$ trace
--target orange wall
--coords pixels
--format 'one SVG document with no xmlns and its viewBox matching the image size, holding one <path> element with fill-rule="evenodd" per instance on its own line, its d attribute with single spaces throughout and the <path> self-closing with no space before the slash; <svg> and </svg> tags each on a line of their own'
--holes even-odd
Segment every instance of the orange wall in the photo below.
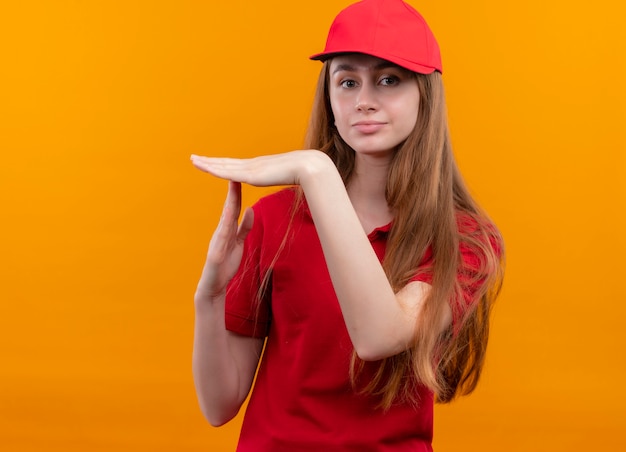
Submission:
<svg viewBox="0 0 626 452">
<path fill-rule="evenodd" d="M 319 64 L 305 58 L 321 48 L 332 16 L 350 1 L 318 0 L 314 2 L 268 1 L 22 1 L 0 5 L 0 436 L 2 451 L 168 451 L 233 450 L 241 418 L 218 430 L 204 423 L 195 401 L 190 366 L 194 288 L 225 191 L 225 183 L 191 169 L 189 153 L 247 156 L 291 150 L 300 146 Z M 626 219 L 626 38 L 622 22 L 626 9 L 617 1 L 576 2 L 531 0 L 513 3 L 491 0 L 437 2 L 415 0 L 441 42 L 454 145 L 460 164 L 473 191 L 501 227 L 508 245 L 508 270 L 504 292 L 494 312 L 493 335 L 484 379 L 475 395 L 437 410 L 435 447 L 442 451 L 622 451 L 626 400 L 624 350 Z M 264 191 L 245 190 L 248 205 Z"/>
</svg>

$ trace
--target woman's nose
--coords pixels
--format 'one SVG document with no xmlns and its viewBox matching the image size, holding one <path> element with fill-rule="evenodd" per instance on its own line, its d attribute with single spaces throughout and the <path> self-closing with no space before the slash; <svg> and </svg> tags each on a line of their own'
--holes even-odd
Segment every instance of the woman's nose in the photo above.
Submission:
<svg viewBox="0 0 626 452">
<path fill-rule="evenodd" d="M 363 84 L 360 88 L 356 100 L 355 109 L 358 111 L 368 111 L 377 109 L 377 103 L 374 88 L 367 84 Z"/>
</svg>

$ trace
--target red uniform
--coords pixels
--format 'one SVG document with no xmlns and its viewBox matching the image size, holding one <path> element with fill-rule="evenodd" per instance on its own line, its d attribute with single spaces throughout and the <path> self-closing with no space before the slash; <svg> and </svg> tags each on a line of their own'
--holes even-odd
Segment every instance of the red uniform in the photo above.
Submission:
<svg viewBox="0 0 626 452">
<path fill-rule="evenodd" d="M 237 452 L 307 452 L 430 451 L 433 429 L 433 394 L 422 385 L 418 389 L 420 402 L 418 408 L 405 404 L 396 404 L 386 412 L 378 408 L 379 399 L 355 392 L 351 386 L 349 375 L 349 364 L 353 349 L 331 281 L 315 226 L 305 203 L 297 210 L 282 249 L 279 253 L 292 212 L 295 190 L 287 189 L 261 199 L 254 207 L 254 225 L 246 240 L 242 265 L 228 288 L 226 311 L 226 328 L 239 334 L 267 338 L 266 347 L 244 420 Z M 369 234 L 370 243 L 381 260 L 384 254 L 389 224 Z M 272 271 L 267 293 L 258 307 L 255 301 L 263 276 L 268 269 Z M 365 363 L 364 379 L 376 368 L 376 363 Z M 428 280 L 431 276 L 426 274 L 421 279 Z"/>
</svg>

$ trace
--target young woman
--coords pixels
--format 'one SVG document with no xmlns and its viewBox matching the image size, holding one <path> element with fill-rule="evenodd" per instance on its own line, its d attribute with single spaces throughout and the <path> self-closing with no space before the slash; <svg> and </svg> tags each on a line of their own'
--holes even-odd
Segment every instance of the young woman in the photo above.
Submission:
<svg viewBox="0 0 626 452">
<path fill-rule="evenodd" d="M 193 369 L 201 409 L 211 424 L 219 426 L 234 417 L 249 393 L 258 366 L 258 373 L 245 416 L 238 451 L 431 451 L 433 401 L 447 402 L 474 389 L 480 375 L 487 341 L 490 309 L 501 283 L 502 241 L 497 229 L 477 207 L 463 184 L 451 151 L 441 76 L 440 50 L 428 26 L 417 12 L 401 0 L 365 0 L 342 10 L 332 25 L 324 52 L 311 58 L 324 61 L 304 150 L 244 160 L 191 156 L 195 167 L 231 182 L 222 216 L 210 243 L 208 255 L 195 297 L 196 314 Z M 261 200 L 245 212 L 239 225 L 241 182 L 258 186 L 293 185 Z"/>
</svg>

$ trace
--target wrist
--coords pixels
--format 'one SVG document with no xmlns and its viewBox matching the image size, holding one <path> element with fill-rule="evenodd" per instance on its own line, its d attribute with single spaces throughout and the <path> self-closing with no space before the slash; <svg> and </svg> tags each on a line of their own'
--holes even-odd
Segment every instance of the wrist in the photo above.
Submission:
<svg viewBox="0 0 626 452">
<path fill-rule="evenodd" d="M 226 296 L 225 292 L 216 293 L 212 293 L 202 289 L 198 287 L 194 295 L 194 303 L 196 310 L 209 308 L 214 307 L 217 305 L 224 305 Z"/>
<path fill-rule="evenodd" d="M 306 151 L 308 154 L 303 170 L 300 176 L 299 184 L 306 193 L 306 188 L 317 183 L 324 183 L 324 180 L 339 176 L 337 169 L 333 162 L 327 154 L 317 150 Z"/>
</svg>

